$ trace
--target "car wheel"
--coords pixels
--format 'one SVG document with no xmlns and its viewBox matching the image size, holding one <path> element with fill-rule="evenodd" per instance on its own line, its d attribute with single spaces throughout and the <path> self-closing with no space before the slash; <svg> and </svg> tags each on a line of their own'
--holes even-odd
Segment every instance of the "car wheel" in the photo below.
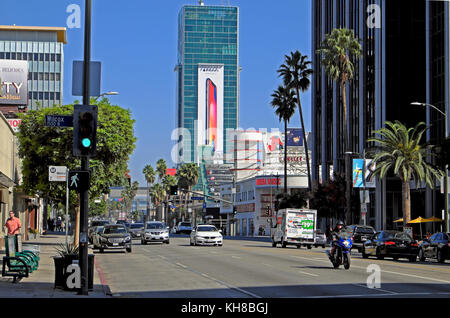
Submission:
<svg viewBox="0 0 450 318">
<path fill-rule="evenodd" d="M 382 249 L 378 248 L 376 250 L 376 256 L 378 260 L 383 260 L 384 258 L 385 257 L 381 254 L 381 250 Z"/>
<path fill-rule="evenodd" d="M 399 257 L 393 257 L 394 262 L 395 261 L 398 261 L 399 259 Z"/>
<path fill-rule="evenodd" d="M 128 248 L 127 247 L 126 252 L 131 253 L 132 252 L 132 248 Z"/>
<path fill-rule="evenodd" d="M 286 248 L 287 244 L 282 238 L 281 245 L 281 247 L 284 248 Z"/>
<path fill-rule="evenodd" d="M 277 245 L 277 244 L 272 237 L 272 247 L 276 247 Z"/>
<path fill-rule="evenodd" d="M 445 261 L 445 259 L 443 257 L 442 252 L 439 248 L 437 251 L 437 261 L 440 263 L 444 263 Z"/>
<path fill-rule="evenodd" d="M 322 245 L 322 248 L 325 249 L 326 247 L 326 245 Z"/>
<path fill-rule="evenodd" d="M 99 248 L 100 253 L 104 253 L 104 249 L 103 248 Z"/>
<path fill-rule="evenodd" d="M 409 256 L 409 261 L 412 262 L 416 262 L 417 258 L 417 256 L 411 256 L 410 258 Z"/>
<path fill-rule="evenodd" d="M 310 244 L 308 244 L 307 247 L 307 249 L 312 249 L 312 245 Z"/>
<path fill-rule="evenodd" d="M 425 261 L 426 259 L 424 255 L 424 252 L 422 248 L 419 250 L 419 252 L 418 256 L 420 261 Z"/>
<path fill-rule="evenodd" d="M 190 242 L 190 246 L 194 246 L 194 244 L 191 240 Z"/>
<path fill-rule="evenodd" d="M 301 247 L 301 245 L 297 245 L 297 248 L 300 249 Z"/>
<path fill-rule="evenodd" d="M 170 241 L 168 240 L 164 243 L 169 244 L 170 244 Z"/>
</svg>

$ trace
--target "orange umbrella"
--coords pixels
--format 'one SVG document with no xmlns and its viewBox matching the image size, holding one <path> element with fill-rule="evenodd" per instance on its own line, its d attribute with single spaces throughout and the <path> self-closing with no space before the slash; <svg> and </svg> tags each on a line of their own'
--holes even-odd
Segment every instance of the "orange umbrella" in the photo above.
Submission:
<svg viewBox="0 0 450 318">
<path fill-rule="evenodd" d="M 397 223 L 403 222 L 403 218 L 401 218 L 392 222 Z"/>
</svg>

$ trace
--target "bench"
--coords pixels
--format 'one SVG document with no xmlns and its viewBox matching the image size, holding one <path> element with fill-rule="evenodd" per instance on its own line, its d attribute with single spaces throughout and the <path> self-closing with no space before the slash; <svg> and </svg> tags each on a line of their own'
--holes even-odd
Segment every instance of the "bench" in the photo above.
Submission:
<svg viewBox="0 0 450 318">
<path fill-rule="evenodd" d="M 17 282 L 17 278 L 29 277 L 29 274 L 38 269 L 40 259 L 39 254 L 35 251 L 27 250 L 23 251 L 20 238 L 14 235 L 15 236 L 5 236 L 5 244 L 6 256 L 3 257 L 2 270 L 2 277 L 14 277 L 13 283 Z"/>
</svg>

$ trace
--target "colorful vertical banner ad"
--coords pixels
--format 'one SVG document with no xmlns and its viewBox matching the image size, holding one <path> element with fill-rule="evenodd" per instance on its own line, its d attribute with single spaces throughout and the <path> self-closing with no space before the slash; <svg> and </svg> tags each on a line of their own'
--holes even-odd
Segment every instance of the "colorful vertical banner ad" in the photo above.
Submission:
<svg viewBox="0 0 450 318">
<path fill-rule="evenodd" d="M 353 175 L 352 179 L 353 187 L 356 188 L 363 188 L 364 186 L 364 176 L 363 172 L 364 166 L 364 159 L 353 159 Z"/>
</svg>

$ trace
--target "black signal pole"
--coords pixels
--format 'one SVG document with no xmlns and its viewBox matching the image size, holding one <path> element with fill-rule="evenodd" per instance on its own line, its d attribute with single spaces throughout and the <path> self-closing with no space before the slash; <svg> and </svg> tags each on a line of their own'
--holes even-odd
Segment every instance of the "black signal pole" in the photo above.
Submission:
<svg viewBox="0 0 450 318">
<path fill-rule="evenodd" d="M 81 295 L 88 295 L 88 242 L 87 238 L 88 226 L 88 215 L 89 209 L 88 204 L 89 200 L 89 189 L 85 189 L 80 195 L 80 224 L 79 247 L 79 262 L 81 273 L 81 288 L 78 294 Z M 85 27 L 84 50 L 84 61 L 83 84 L 83 105 L 90 105 L 90 94 L 89 90 L 90 86 L 90 62 L 91 40 L 91 12 L 92 4 L 91 0 L 85 0 Z M 89 171 L 89 156 L 82 156 L 81 159 L 82 171 Z"/>
</svg>

